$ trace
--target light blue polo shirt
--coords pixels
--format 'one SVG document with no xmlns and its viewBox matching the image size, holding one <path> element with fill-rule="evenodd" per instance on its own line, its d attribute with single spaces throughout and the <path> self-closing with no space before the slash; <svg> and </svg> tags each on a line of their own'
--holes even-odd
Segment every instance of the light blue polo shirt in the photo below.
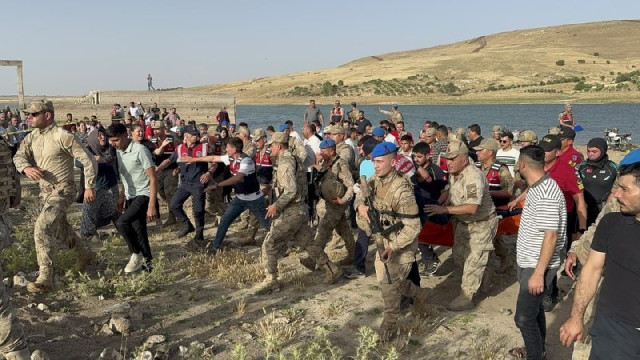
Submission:
<svg viewBox="0 0 640 360">
<path fill-rule="evenodd" d="M 117 150 L 118 167 L 124 188 L 126 200 L 139 196 L 149 196 L 150 192 L 150 180 L 145 171 L 154 166 L 150 151 L 144 146 L 131 140 L 130 143 L 125 151 Z"/>
</svg>

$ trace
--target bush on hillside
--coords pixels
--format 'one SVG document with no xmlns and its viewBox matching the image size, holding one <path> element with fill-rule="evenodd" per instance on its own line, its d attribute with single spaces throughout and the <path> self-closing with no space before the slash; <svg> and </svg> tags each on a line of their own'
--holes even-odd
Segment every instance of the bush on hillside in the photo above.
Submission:
<svg viewBox="0 0 640 360">
<path fill-rule="evenodd" d="M 557 60 L 556 63 L 557 66 L 563 66 L 565 65 L 565 61 L 563 60 Z"/>
<path fill-rule="evenodd" d="M 579 59 L 576 61 L 580 64 L 584 64 L 587 62 L 583 59 Z"/>
</svg>

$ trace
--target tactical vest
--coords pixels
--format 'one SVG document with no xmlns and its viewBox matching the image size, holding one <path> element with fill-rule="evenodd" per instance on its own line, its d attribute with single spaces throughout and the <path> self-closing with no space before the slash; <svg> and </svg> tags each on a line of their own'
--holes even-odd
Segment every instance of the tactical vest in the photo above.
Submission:
<svg viewBox="0 0 640 360">
<path fill-rule="evenodd" d="M 204 143 L 196 143 L 191 149 L 191 154 L 189 154 L 189 148 L 184 144 L 180 144 L 176 149 L 178 161 L 179 163 L 183 157 L 191 156 L 192 157 L 203 157 L 207 155 L 208 148 L 208 144 Z"/>
<path fill-rule="evenodd" d="M 496 161 L 490 168 L 486 176 L 487 181 L 489 185 L 489 191 L 498 191 L 502 190 L 500 179 L 500 168 L 505 165 L 501 163 Z M 502 206 L 508 204 L 509 200 L 506 198 L 502 199 L 491 198 L 496 206 Z"/>
<path fill-rule="evenodd" d="M 256 193 L 260 191 L 260 186 L 258 181 L 256 171 L 250 174 L 245 174 L 243 181 L 236 184 L 233 187 L 236 194 L 244 194 L 246 195 Z M 243 153 L 240 158 L 236 159 L 234 158 L 230 158 L 229 170 L 232 176 L 237 175 L 240 168 L 241 161 L 249 156 Z M 255 167 L 255 161 L 254 164 Z"/>
<path fill-rule="evenodd" d="M 168 145 L 164 147 L 163 152 L 164 155 L 171 155 L 176 149 L 176 147 L 173 142 L 173 137 L 171 136 L 167 136 L 171 141 Z M 162 142 L 158 137 L 153 137 L 152 136 L 151 141 L 157 149 L 160 146 Z"/>
<path fill-rule="evenodd" d="M 264 184 L 270 184 L 273 178 L 273 165 L 271 159 L 271 149 L 267 148 L 264 155 L 261 155 L 261 151 L 257 151 L 254 160 L 256 164 L 256 171 L 259 183 Z"/>
</svg>

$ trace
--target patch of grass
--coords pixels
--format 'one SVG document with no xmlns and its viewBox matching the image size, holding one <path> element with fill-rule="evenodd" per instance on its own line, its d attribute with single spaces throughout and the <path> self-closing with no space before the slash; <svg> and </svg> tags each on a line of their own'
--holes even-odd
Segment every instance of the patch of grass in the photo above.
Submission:
<svg viewBox="0 0 640 360">
<path fill-rule="evenodd" d="M 344 300 L 334 300 L 336 301 L 331 301 L 327 307 L 323 308 L 322 313 L 325 319 L 330 319 L 339 315 L 343 313 L 346 307 L 346 304 Z"/>
<path fill-rule="evenodd" d="M 285 345 L 296 339 L 302 329 L 302 323 L 300 319 L 287 317 L 282 315 L 277 316 L 276 312 L 272 312 L 263 319 L 255 324 L 256 333 L 259 339 L 260 343 L 264 346 L 266 354 L 265 358 L 269 358 L 284 348 Z"/>
<path fill-rule="evenodd" d="M 221 283 L 227 288 L 234 289 L 238 289 L 248 285 L 252 285 L 261 282 L 264 278 L 262 267 L 259 259 L 252 257 L 240 250 L 232 249 L 218 252 L 214 255 L 200 254 L 191 254 L 179 260 L 176 267 L 183 269 L 191 276 L 201 278 L 209 278 Z"/>
<path fill-rule="evenodd" d="M 506 344 L 502 336 L 498 336 L 492 337 L 489 329 L 482 329 L 479 333 L 473 335 L 471 345 L 468 350 L 469 352 L 470 358 L 481 360 L 492 360 L 503 359 L 506 351 Z"/>
<path fill-rule="evenodd" d="M 245 297 L 242 297 L 237 301 L 235 311 L 236 315 L 239 316 L 239 317 L 244 315 L 246 310 L 246 305 L 247 305 Z"/>
</svg>

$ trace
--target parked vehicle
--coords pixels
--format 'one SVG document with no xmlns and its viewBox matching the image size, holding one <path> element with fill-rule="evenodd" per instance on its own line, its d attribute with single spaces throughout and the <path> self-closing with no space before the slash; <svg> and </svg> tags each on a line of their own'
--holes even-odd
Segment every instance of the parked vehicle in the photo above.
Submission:
<svg viewBox="0 0 640 360">
<path fill-rule="evenodd" d="M 607 142 L 608 148 L 613 150 L 624 151 L 631 149 L 632 146 L 631 139 L 632 141 L 631 134 L 626 134 L 620 135 L 619 128 L 608 128 L 604 130 L 604 137 Z"/>
</svg>

